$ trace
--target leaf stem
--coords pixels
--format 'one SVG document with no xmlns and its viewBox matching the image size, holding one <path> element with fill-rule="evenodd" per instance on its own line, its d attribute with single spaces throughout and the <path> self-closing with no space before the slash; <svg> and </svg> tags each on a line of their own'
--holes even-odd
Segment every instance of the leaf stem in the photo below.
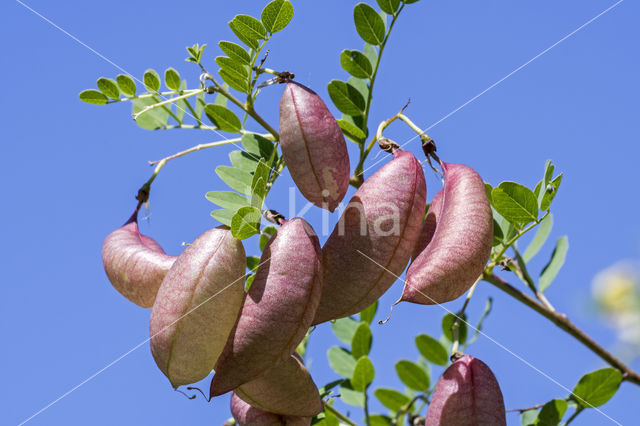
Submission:
<svg viewBox="0 0 640 426">
<path fill-rule="evenodd" d="M 577 340 L 599 357 L 613 367 L 621 371 L 624 378 L 622 379 L 640 386 L 640 374 L 634 371 L 624 363 L 601 346 L 569 320 L 567 316 L 551 310 L 541 303 L 528 296 L 501 278 L 492 273 L 488 266 L 482 279 L 490 283 L 543 316 Z"/>
<path fill-rule="evenodd" d="M 141 115 L 149 111 L 178 101 L 189 97 L 198 95 L 199 93 L 203 93 L 206 91 L 203 89 L 198 89 L 194 91 L 190 91 L 190 93 L 185 94 L 165 100 L 155 104 L 147 106 L 137 113 L 133 114 L 133 119 L 136 120 Z M 176 121 L 181 122 L 175 116 Z M 155 95 L 153 99 L 156 99 Z"/>
<path fill-rule="evenodd" d="M 170 108 L 169 108 L 165 105 L 160 105 L 160 107 L 166 111 L 177 123 L 182 124 L 182 121 L 172 112 Z M 151 98 L 159 102 L 157 103 L 162 103 L 158 98 L 157 96 L 154 96 Z"/>
<path fill-rule="evenodd" d="M 568 419 L 566 423 L 564 423 L 564 426 L 568 425 L 585 409 L 581 406 L 577 406 L 575 411 L 572 416 Z"/>
<path fill-rule="evenodd" d="M 368 404 L 368 393 L 366 388 L 364 391 L 364 406 L 365 424 L 368 426 L 370 425 L 369 409 Z"/>
<path fill-rule="evenodd" d="M 490 265 L 491 271 L 496 264 L 496 261 L 500 260 L 508 248 L 512 245 L 521 237 L 529 231 L 539 224 L 551 213 L 548 209 L 540 219 L 533 222 L 528 226 L 522 230 L 518 231 L 518 232 L 512 239 L 507 242 L 494 258 L 494 262 Z"/>
<path fill-rule="evenodd" d="M 326 403 L 325 403 L 324 404 L 325 409 L 329 411 L 333 414 L 339 419 L 351 426 L 357 426 L 357 424 L 343 414 L 332 406 Z"/>
<path fill-rule="evenodd" d="M 460 334 L 459 330 L 460 326 L 461 318 L 464 314 L 474 292 L 476 287 L 482 276 L 480 276 L 474 283 L 469 290 L 466 297 L 463 305 L 459 312 L 456 315 L 456 319 L 452 325 L 451 328 L 454 339 L 451 351 L 452 356 L 458 352 L 459 348 Z"/>
</svg>

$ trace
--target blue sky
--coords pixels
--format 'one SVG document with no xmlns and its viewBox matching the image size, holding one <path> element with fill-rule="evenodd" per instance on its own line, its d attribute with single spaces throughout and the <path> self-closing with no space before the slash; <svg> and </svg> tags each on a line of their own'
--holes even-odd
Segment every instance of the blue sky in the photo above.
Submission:
<svg viewBox="0 0 640 426">
<path fill-rule="evenodd" d="M 1 261 L 0 331 L 5 341 L 0 361 L 3 380 L 1 424 L 18 424 L 116 360 L 114 364 L 34 418 L 29 424 L 191 424 L 221 424 L 229 416 L 227 399 L 191 401 L 172 391 L 143 342 L 148 336 L 148 312 L 128 302 L 113 290 L 103 271 L 100 250 L 103 238 L 131 214 L 136 190 L 152 173 L 147 163 L 196 144 L 220 139 L 205 131 L 145 131 L 134 125 L 128 105 L 96 106 L 81 103 L 76 94 L 94 86 L 98 76 L 114 77 L 121 71 L 20 4 L 9 0 L 0 6 L 4 85 L 1 183 L 3 196 Z M 609 7 L 614 1 L 438 2 L 423 0 L 405 10 L 386 49 L 375 91 L 371 127 L 392 115 L 411 97 L 408 115 L 423 129 L 440 122 L 429 131 L 445 161 L 471 164 L 492 185 L 510 179 L 532 186 L 540 179 L 545 159 L 552 159 L 565 178 L 553 207 L 555 222 L 552 239 L 568 234 L 571 246 L 565 267 L 547 293 L 553 304 L 606 347 L 614 347 L 614 333 L 593 317 L 589 302 L 591 277 L 619 259 L 640 257 L 638 138 L 640 105 L 638 4 L 627 0 L 443 121 L 441 119 Z M 164 69 L 172 65 L 195 86 L 199 70 L 184 61 L 186 45 L 209 43 L 205 56 L 212 70 L 217 41 L 234 37 L 226 24 L 237 13 L 257 15 L 267 1 L 225 2 L 112 1 L 107 4 L 76 1 L 58 3 L 34 0 L 24 3 L 139 79 L 146 68 Z M 477 319 L 489 294 L 495 306 L 484 331 L 512 354 L 482 336 L 468 351 L 491 366 L 502 386 L 508 408 L 525 407 L 567 394 L 558 384 L 571 388 L 584 373 L 605 366 L 598 358 L 555 327 L 487 284 L 480 285 L 468 312 L 471 319 Z M 268 67 L 289 70 L 328 101 L 326 85 L 331 79 L 348 77 L 339 64 L 339 51 L 363 47 L 352 24 L 351 1 L 296 2 L 293 23 L 271 41 Z M 142 223 L 142 231 L 156 238 L 170 254 L 179 254 L 182 244 L 215 225 L 204 193 L 224 187 L 213 171 L 218 164 L 227 164 L 228 147 L 220 147 L 170 162 L 153 185 L 149 220 Z M 420 332 L 438 336 L 443 308 L 405 305 L 396 308 L 389 324 L 375 327 L 372 357 L 378 371 L 374 387 L 401 387 L 392 367 L 397 360 L 418 357 L 412 338 Z M 327 325 L 316 329 L 310 347 L 311 371 L 319 386 L 337 377 L 328 368 L 324 351 L 337 342 Z M 623 425 L 635 422 L 640 388 L 626 383 L 602 411 Z M 267 121 L 276 124 L 281 86 L 264 90 L 257 107 Z M 286 210 L 290 178 L 281 178 L 267 200 L 270 206 Z M 593 410 L 580 416 L 576 424 L 606 425 L 611 421 Z M 381 300 L 380 317 L 402 291 L 398 281 Z M 414 135 L 396 123 L 385 134 L 402 143 Z M 537 274 L 553 247 L 546 247 L 532 266 Z M 428 176 L 428 198 L 436 193 L 440 186 L 432 174 Z M 314 208 L 306 218 L 319 224 L 320 211 Z M 522 357 L 554 381 L 527 366 L 513 354 Z M 257 253 L 255 240 L 245 243 L 248 252 Z M 420 156 L 416 139 L 406 147 Z M 461 300 L 444 305 L 449 310 L 458 310 Z M 509 424 L 520 424 L 515 414 L 508 416 Z"/>
</svg>

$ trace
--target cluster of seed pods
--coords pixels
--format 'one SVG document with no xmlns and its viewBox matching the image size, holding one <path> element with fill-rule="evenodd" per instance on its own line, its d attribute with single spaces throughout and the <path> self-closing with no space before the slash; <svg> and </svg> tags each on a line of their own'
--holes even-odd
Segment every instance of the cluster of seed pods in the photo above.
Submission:
<svg viewBox="0 0 640 426">
<path fill-rule="evenodd" d="M 284 219 L 264 250 L 251 287 L 244 291 L 246 260 L 243 246 L 224 225 L 204 232 L 178 257 L 167 256 L 155 241 L 138 233 L 137 210 L 129 221 L 107 237 L 102 250 L 106 274 L 116 289 L 139 306 L 153 307 L 150 320 L 151 348 L 156 363 L 174 387 L 197 382 L 215 371 L 210 387 L 211 398 L 232 391 L 231 410 L 238 424 L 305 425 L 324 408 L 317 389 L 301 360 L 292 355 L 310 326 L 358 313 L 376 301 L 396 281 L 411 259 L 402 296 L 403 301 L 424 304 L 442 303 L 459 297 L 478 279 L 489 257 L 493 235 L 491 211 L 482 180 L 475 171 L 465 165 L 441 163 L 445 187 L 435 195 L 425 219 L 426 185 L 422 166 L 412 153 L 390 144 L 391 160 L 362 183 L 345 208 L 335 228 L 322 248 L 315 232 L 303 218 Z M 298 83 L 288 82 L 280 104 L 280 147 L 294 182 L 309 202 L 333 212 L 346 195 L 350 174 L 346 143 L 335 119 L 317 94 Z M 456 377 L 449 379 L 446 372 L 435 393 L 427 424 L 435 424 L 456 414 L 470 418 L 463 408 L 447 411 L 458 399 L 446 395 L 456 385 L 476 401 L 484 401 L 475 388 L 455 383 L 457 376 L 491 387 L 495 380 L 485 364 L 464 356 L 449 368 Z M 495 391 L 489 399 L 497 410 Z"/>
</svg>

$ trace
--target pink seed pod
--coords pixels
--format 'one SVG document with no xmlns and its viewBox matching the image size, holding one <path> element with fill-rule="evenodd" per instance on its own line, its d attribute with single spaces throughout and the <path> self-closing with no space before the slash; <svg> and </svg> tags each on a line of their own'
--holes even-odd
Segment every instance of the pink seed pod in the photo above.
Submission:
<svg viewBox="0 0 640 426">
<path fill-rule="evenodd" d="M 235 393 L 232 392 L 230 405 L 232 416 L 239 426 L 254 426 L 258 425 L 263 426 L 311 426 L 311 418 L 284 416 L 268 412 L 252 406 L 238 397 Z"/>
<path fill-rule="evenodd" d="M 151 351 L 158 366 L 169 379 L 174 388 L 201 380 L 210 373 L 223 349 L 240 311 L 243 301 L 246 264 L 245 252 L 241 242 L 235 239 L 227 227 L 219 227 L 204 232 L 181 254 L 167 274 L 159 290 L 150 318 Z"/>
<path fill-rule="evenodd" d="M 137 221 L 137 208 L 128 221 L 121 227 L 110 233 L 105 239 L 102 249 L 102 257 L 105 270 L 108 278 L 116 290 L 132 302 L 142 307 L 149 308 L 153 306 L 158 290 L 166 274 L 177 257 L 167 255 L 157 242 L 153 239 L 140 233 Z"/>
<path fill-rule="evenodd" d="M 304 219 L 296 218 L 284 222 L 267 244 L 262 254 L 256 274 L 243 305 L 238 321 L 216 366 L 210 392 L 212 397 L 224 394 L 257 377 L 278 363 L 287 359 L 304 337 L 313 319 L 322 289 L 321 251 L 317 235 Z"/>
<path fill-rule="evenodd" d="M 505 407 L 502 394 L 498 382 L 489 367 L 481 361 L 469 355 L 464 355 L 446 369 L 436 386 L 426 417 L 426 426 L 449 425 L 499 426 L 506 425 Z"/>
<path fill-rule="evenodd" d="M 490 255 L 493 236 L 493 224 L 492 213 L 482 178 L 471 168 L 464 165 L 442 163 L 445 179 L 441 205 L 439 212 L 434 209 L 436 226 L 429 243 L 413 260 L 407 271 L 405 285 L 401 300 L 422 304 L 436 304 L 443 303 L 456 299 L 469 289 L 482 273 Z M 421 242 L 427 240 L 428 236 L 422 235 Z M 425 235 L 430 230 L 425 229 Z"/>
<path fill-rule="evenodd" d="M 409 151 L 394 150 L 394 158 L 366 180 L 353 196 L 323 248 L 323 275 L 324 283 L 322 296 L 313 324 L 356 314 L 373 303 L 391 286 L 407 265 L 419 234 L 425 208 L 426 186 L 422 166 Z"/>
<path fill-rule="evenodd" d="M 429 206 L 426 217 L 422 225 L 421 232 L 413 252 L 412 259 L 417 258 L 421 252 L 425 249 L 433 237 L 439 217 L 441 212 L 443 199 L 443 190 L 440 190 L 433 198 Z"/>
<path fill-rule="evenodd" d="M 320 394 L 308 371 L 300 360 L 294 356 L 290 356 L 287 360 L 278 364 L 259 377 L 233 390 L 238 397 L 256 408 L 285 416 L 306 417 L 312 417 L 323 411 L 324 407 Z"/>
<path fill-rule="evenodd" d="M 294 182 L 305 198 L 317 206 L 333 212 L 345 195 L 349 185 L 350 167 L 345 139 L 335 119 L 322 100 L 316 93 L 302 85 L 294 82 L 288 82 L 280 102 L 280 144 L 285 161 Z"/>
</svg>

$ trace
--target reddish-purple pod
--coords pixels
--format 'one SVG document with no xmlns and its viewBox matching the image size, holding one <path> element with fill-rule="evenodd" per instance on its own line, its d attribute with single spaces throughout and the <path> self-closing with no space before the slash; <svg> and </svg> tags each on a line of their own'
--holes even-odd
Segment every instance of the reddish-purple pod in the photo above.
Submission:
<svg viewBox="0 0 640 426">
<path fill-rule="evenodd" d="M 243 302 L 246 265 L 246 256 L 241 241 L 235 239 L 227 227 L 219 227 L 204 232 L 181 254 L 167 274 L 159 290 L 150 318 L 151 351 L 158 366 L 174 387 L 199 381 L 210 373 L 222 351 L 235 324 Z"/>
<path fill-rule="evenodd" d="M 316 93 L 302 85 L 294 82 L 288 82 L 280 102 L 280 144 L 285 161 L 294 182 L 305 198 L 319 207 L 333 211 L 344 197 L 349 185 L 350 167 L 345 139 L 335 119 L 322 100 Z"/>
<path fill-rule="evenodd" d="M 353 196 L 323 248 L 323 294 L 315 316 L 314 324 L 355 314 L 372 304 L 388 289 L 403 271 L 409 260 L 419 234 L 425 208 L 426 186 L 422 166 L 410 152 L 394 150 L 394 158 L 366 180 Z"/>
<path fill-rule="evenodd" d="M 140 233 L 137 221 L 138 209 L 134 213 L 124 225 L 110 233 L 105 240 L 102 249 L 102 257 L 105 270 L 108 278 L 116 290 L 132 302 L 140 306 L 149 308 L 153 306 L 158 290 L 166 274 L 177 257 L 167 255 L 157 242 L 151 238 Z"/>
<path fill-rule="evenodd" d="M 444 173 L 444 184 L 442 202 L 439 212 L 434 216 L 437 224 L 428 244 L 413 260 L 407 271 L 402 300 L 422 304 L 436 304 L 443 303 L 456 299 L 469 289 L 481 275 L 490 255 L 493 237 L 493 222 L 492 213 L 482 178 L 472 169 L 466 165 L 441 163 Z"/>
<path fill-rule="evenodd" d="M 441 212 L 443 200 L 443 190 L 440 190 L 433 198 L 430 204 L 417 241 L 413 252 L 412 259 L 417 258 L 420 253 L 425 249 L 433 237 Z"/>
<path fill-rule="evenodd" d="M 505 408 L 503 398 L 498 382 L 489 367 L 481 361 L 469 355 L 464 355 L 447 368 L 438 382 L 431 399 L 425 422 L 426 426 L 454 425 L 497 426 L 506 425 Z"/>
<path fill-rule="evenodd" d="M 239 398 L 256 408 L 285 416 L 304 417 L 312 417 L 323 411 L 324 406 L 319 392 L 308 371 L 300 360 L 294 356 L 290 356 L 287 360 L 278 364 L 259 377 L 239 387 L 233 391 Z"/>
<path fill-rule="evenodd" d="M 278 363 L 287 359 L 304 337 L 314 317 L 322 289 L 321 251 L 317 235 L 306 221 L 300 218 L 294 218 L 284 222 L 267 244 L 262 254 L 255 277 L 246 297 L 237 323 L 215 368 L 215 374 L 211 383 L 211 397 L 221 395 L 257 377 Z"/>
<path fill-rule="evenodd" d="M 268 412 L 252 406 L 238 397 L 233 391 L 230 400 L 230 405 L 232 416 L 239 426 L 254 426 L 258 425 L 263 426 L 311 426 L 311 418 L 284 416 Z"/>
</svg>

